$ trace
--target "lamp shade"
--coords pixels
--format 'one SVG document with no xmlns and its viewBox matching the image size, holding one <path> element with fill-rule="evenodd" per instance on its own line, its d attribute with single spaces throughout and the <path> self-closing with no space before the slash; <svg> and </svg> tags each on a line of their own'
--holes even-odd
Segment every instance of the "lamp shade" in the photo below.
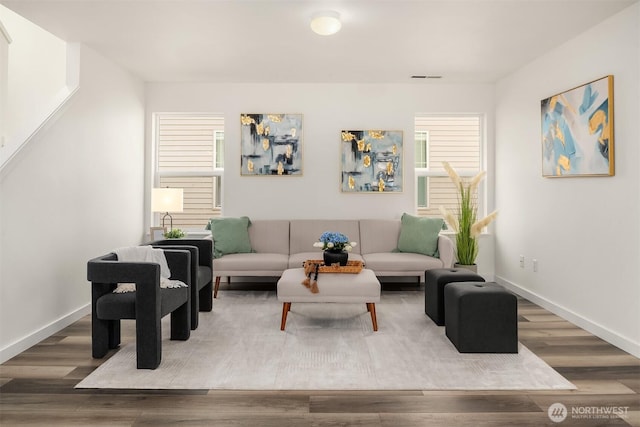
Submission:
<svg viewBox="0 0 640 427">
<path fill-rule="evenodd" d="M 153 188 L 151 196 L 151 207 L 153 212 L 183 212 L 183 188 Z"/>
<path fill-rule="evenodd" d="M 342 25 L 340 20 L 340 16 L 338 12 L 332 11 L 324 11 L 313 14 L 310 25 L 312 30 L 316 33 L 320 35 L 331 35 L 336 33 L 340 30 Z"/>
</svg>

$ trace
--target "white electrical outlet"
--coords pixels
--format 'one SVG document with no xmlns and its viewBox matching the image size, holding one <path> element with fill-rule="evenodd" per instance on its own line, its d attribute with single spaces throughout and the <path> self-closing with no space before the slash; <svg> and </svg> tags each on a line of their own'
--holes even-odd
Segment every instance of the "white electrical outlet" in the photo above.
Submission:
<svg viewBox="0 0 640 427">
<path fill-rule="evenodd" d="M 525 267 L 525 259 L 524 255 L 520 255 L 519 261 L 520 263 L 520 267 L 523 268 Z"/>
<path fill-rule="evenodd" d="M 538 271 L 538 261 L 537 259 L 533 259 L 532 261 L 533 271 L 536 272 Z"/>
</svg>

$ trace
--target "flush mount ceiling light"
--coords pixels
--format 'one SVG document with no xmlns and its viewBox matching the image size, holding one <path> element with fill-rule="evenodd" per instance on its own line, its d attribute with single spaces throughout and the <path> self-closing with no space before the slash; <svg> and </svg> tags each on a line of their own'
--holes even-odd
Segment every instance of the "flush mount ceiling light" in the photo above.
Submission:
<svg viewBox="0 0 640 427">
<path fill-rule="evenodd" d="M 340 20 L 340 16 L 338 12 L 332 11 L 323 11 L 315 13 L 312 17 L 310 25 L 312 30 L 316 33 L 320 35 L 331 35 L 336 33 L 340 30 L 342 25 Z"/>
</svg>

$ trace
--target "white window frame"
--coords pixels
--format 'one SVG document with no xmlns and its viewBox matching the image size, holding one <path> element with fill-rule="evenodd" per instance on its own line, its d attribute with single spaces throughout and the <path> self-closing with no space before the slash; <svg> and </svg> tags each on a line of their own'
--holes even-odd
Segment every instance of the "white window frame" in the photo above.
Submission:
<svg viewBox="0 0 640 427">
<path fill-rule="evenodd" d="M 216 113 L 162 113 L 158 112 L 152 114 L 153 118 L 152 159 L 152 187 L 156 188 L 160 186 L 160 181 L 162 177 L 217 177 L 216 182 L 212 189 L 213 193 L 212 195 L 214 203 L 212 210 L 222 216 L 223 185 L 222 184 L 224 177 L 224 168 L 217 167 L 217 136 L 222 133 L 224 141 L 224 131 L 213 131 L 212 135 L 213 157 L 212 161 L 213 167 L 211 170 L 188 171 L 159 171 L 159 147 L 160 117 L 164 118 L 217 115 Z M 150 212 L 152 224 L 157 222 L 158 213 Z M 194 232 L 202 232 L 202 229 L 190 229 L 188 228 L 182 231 Z M 224 147 L 222 155 L 224 165 Z"/>
<path fill-rule="evenodd" d="M 430 198 L 426 197 L 426 205 L 422 207 L 419 203 L 420 197 L 418 194 L 419 184 L 420 178 L 426 177 L 426 175 L 422 175 L 422 173 L 428 172 L 429 158 L 429 131 L 419 130 L 414 130 L 414 143 L 416 147 L 416 151 L 419 142 L 417 138 L 418 134 L 424 134 L 424 145 L 422 148 L 424 151 L 425 163 L 428 167 L 421 167 L 415 166 L 416 161 L 414 161 L 415 172 L 416 203 L 417 210 L 429 208 L 429 199 Z M 428 188 L 428 177 L 427 177 L 426 184 Z M 421 138 L 420 142 L 421 144 L 423 140 Z"/>
<path fill-rule="evenodd" d="M 417 150 L 418 141 L 416 137 L 419 134 L 424 134 L 424 147 L 423 147 L 425 154 L 425 164 L 428 165 L 429 163 L 429 140 L 430 136 L 429 135 L 429 131 L 421 130 L 420 131 L 416 130 L 414 132 L 414 140 Z M 417 167 L 416 165 L 416 169 L 427 169 L 427 167 Z"/>
<path fill-rule="evenodd" d="M 213 163 L 215 173 L 220 171 L 224 172 L 224 147 L 225 131 L 214 130 L 213 134 L 214 150 L 213 154 L 214 156 Z M 222 146 L 221 153 L 218 153 L 218 136 L 222 134 L 222 140 L 223 144 Z M 221 156 L 222 160 L 222 167 L 218 167 L 218 160 Z"/>
</svg>

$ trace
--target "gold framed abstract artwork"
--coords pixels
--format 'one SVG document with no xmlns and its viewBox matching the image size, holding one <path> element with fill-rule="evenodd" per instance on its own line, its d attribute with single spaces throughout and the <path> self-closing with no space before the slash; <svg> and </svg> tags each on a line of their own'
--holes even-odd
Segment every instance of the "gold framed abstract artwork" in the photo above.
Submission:
<svg viewBox="0 0 640 427">
<path fill-rule="evenodd" d="M 607 176 L 614 176 L 614 125 L 613 102 L 613 76 L 609 75 L 561 93 L 552 96 L 541 101 L 542 137 L 542 173 L 544 177 Z"/>
<path fill-rule="evenodd" d="M 302 143 L 303 139 L 302 114 L 241 114 L 241 175 L 272 176 L 289 176 L 302 175 Z"/>
<path fill-rule="evenodd" d="M 397 193 L 403 191 L 403 131 L 359 130 L 342 130 L 341 135 L 341 159 L 342 163 L 341 178 L 341 191 L 351 193 Z"/>
</svg>

